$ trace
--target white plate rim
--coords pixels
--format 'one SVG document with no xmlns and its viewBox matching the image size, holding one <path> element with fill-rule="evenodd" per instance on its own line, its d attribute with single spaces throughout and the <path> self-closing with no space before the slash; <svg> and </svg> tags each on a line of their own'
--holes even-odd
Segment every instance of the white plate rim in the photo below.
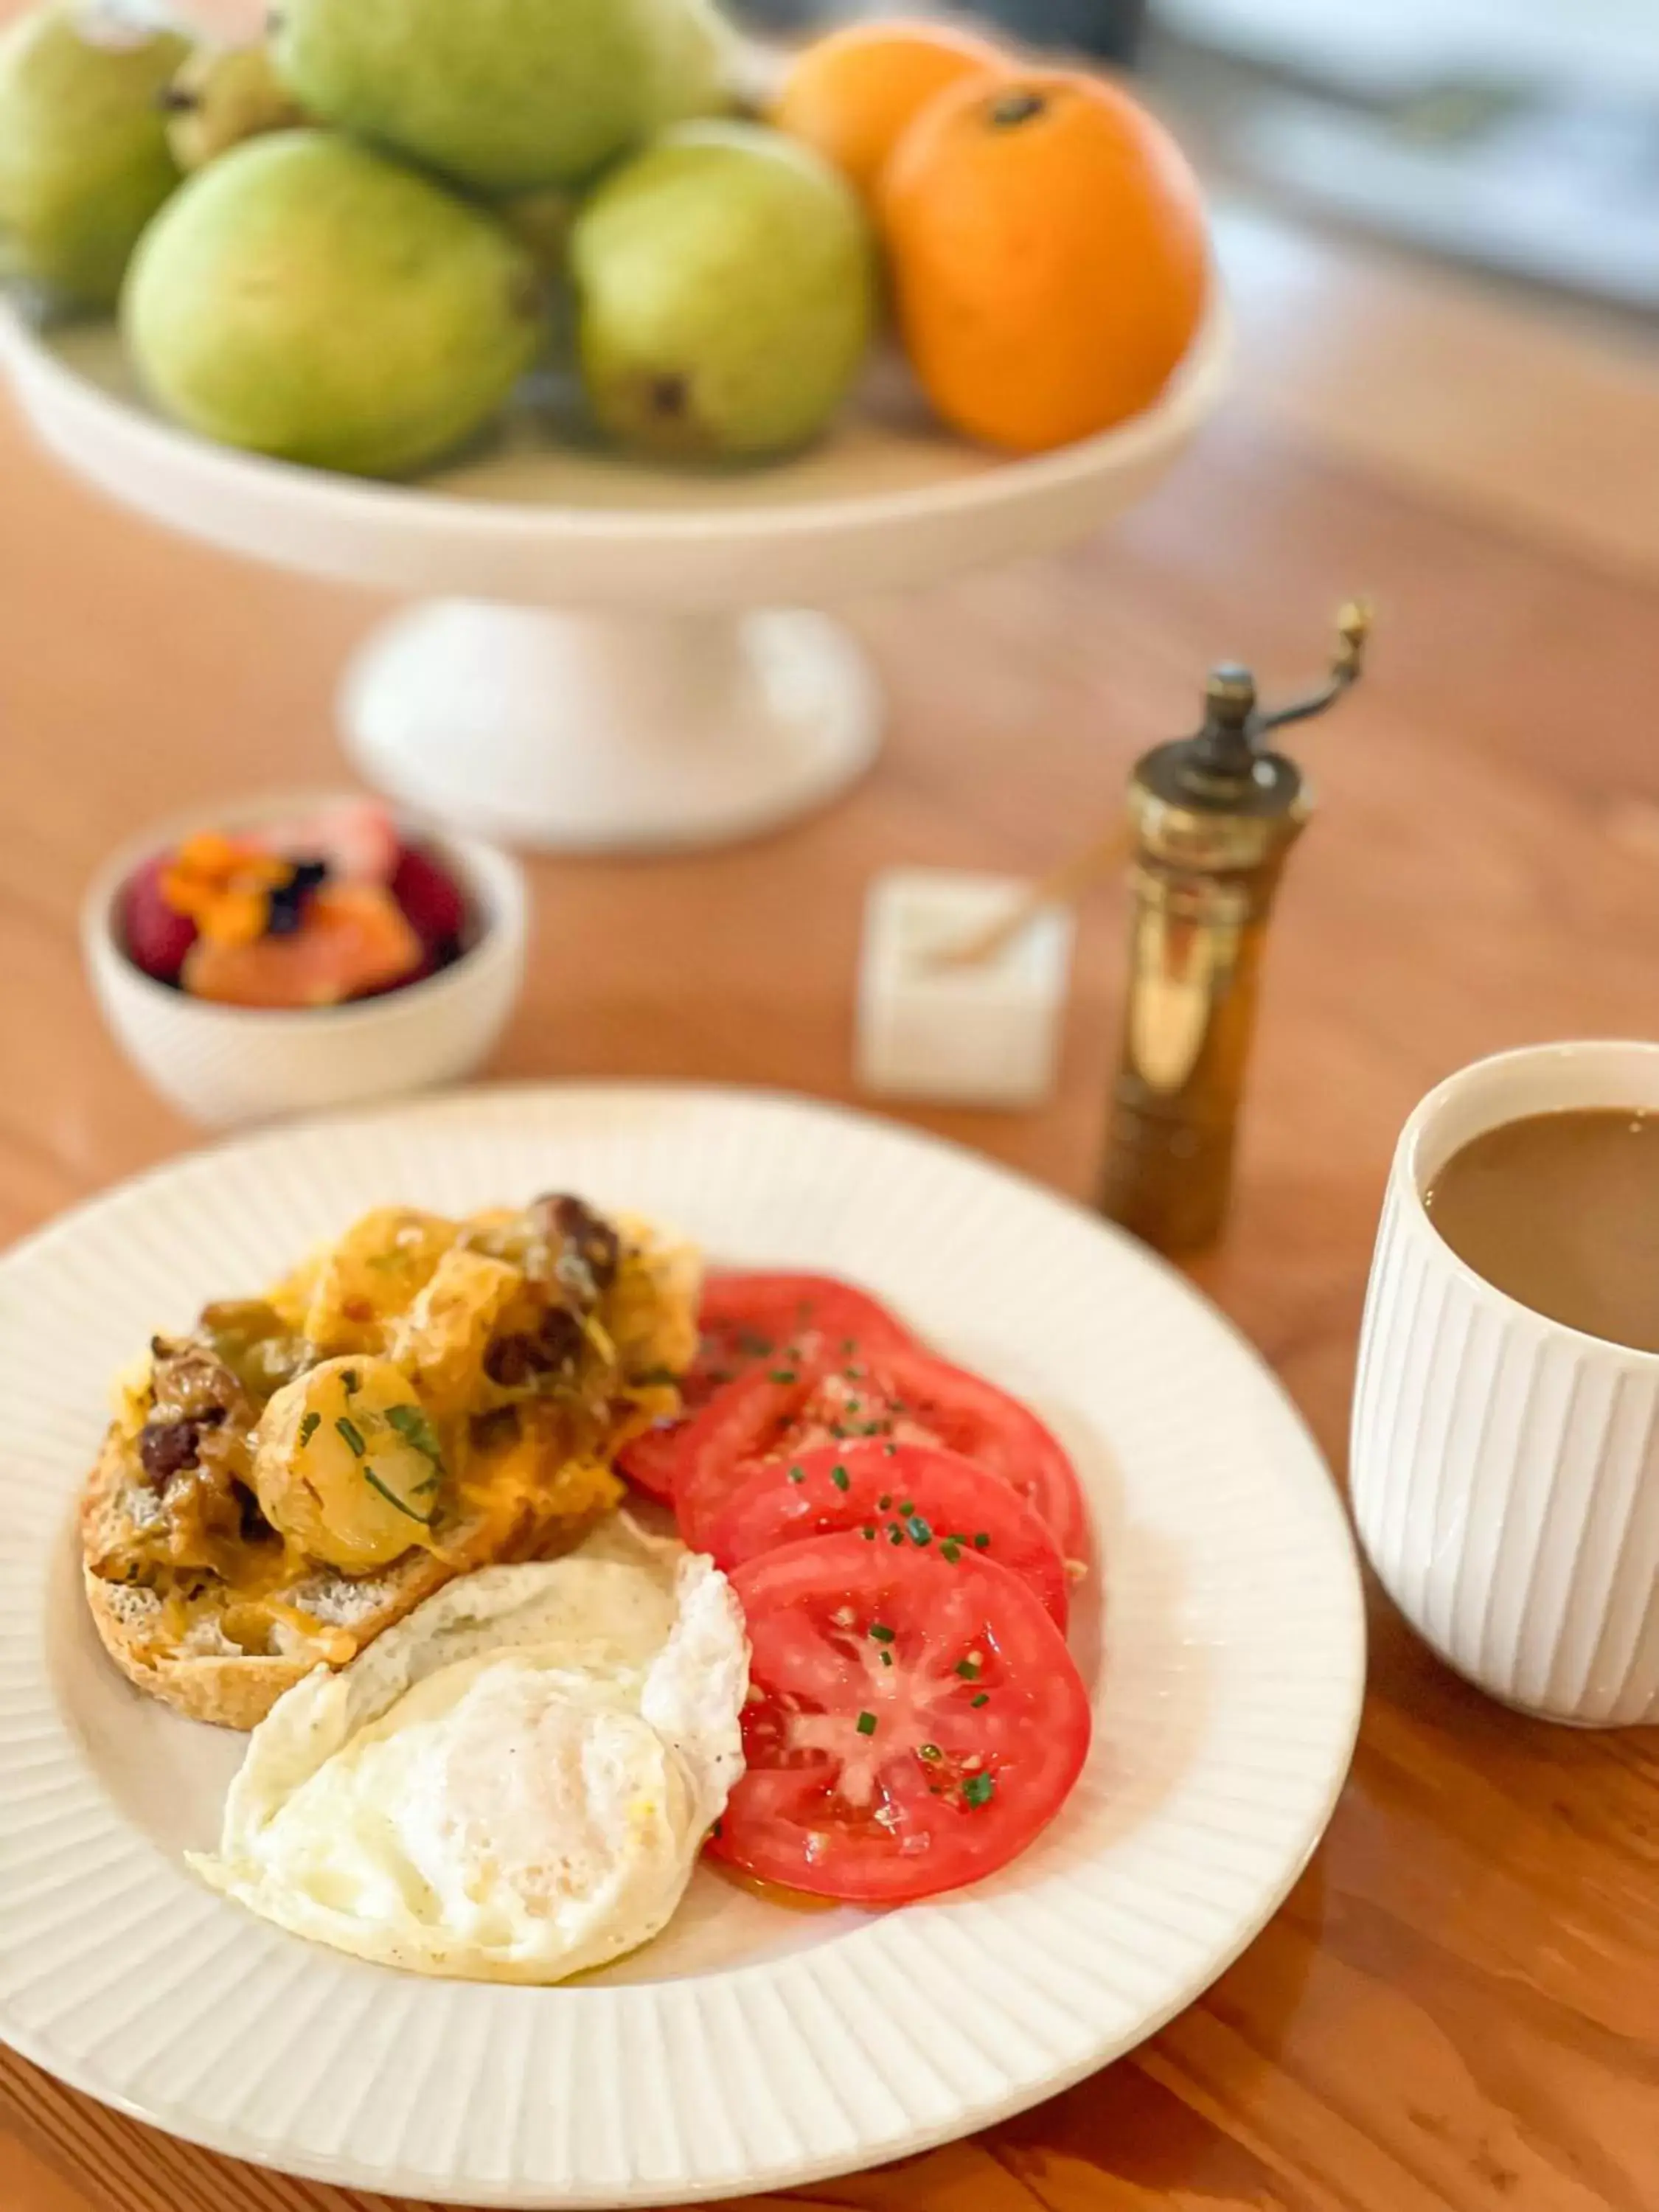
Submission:
<svg viewBox="0 0 1659 2212">
<path fill-rule="evenodd" d="M 333 2185 L 524 2212 L 533 2207 L 690 2203 L 745 2191 L 796 2186 L 921 2151 L 996 2123 L 1066 2088 L 1143 2041 L 1195 1998 L 1255 1940 L 1300 1876 L 1326 1827 L 1344 1784 L 1359 1722 L 1364 1683 L 1364 1617 L 1358 1563 L 1339 1492 L 1296 1408 L 1242 1335 L 1175 1271 L 1073 1201 L 969 1149 L 844 1106 L 780 1091 L 696 1085 L 533 1082 L 442 1093 L 403 1105 L 347 1111 L 216 1144 L 141 1172 L 46 1225 L 0 1256 L 0 1287 L 22 1267 L 70 1247 L 91 1224 L 107 1220 L 216 1164 L 278 1155 L 292 1144 L 392 1125 L 439 1128 L 447 1121 L 551 1111 L 606 1117 L 616 1109 L 777 1115 L 902 1149 L 914 1163 L 943 1161 L 981 1187 L 1102 1240 L 1175 1305 L 1275 1410 L 1283 1442 L 1303 1456 L 1298 1480 L 1317 1473 L 1322 1487 L 1305 1487 L 1310 1521 L 1323 1520 L 1324 1565 L 1338 1569 L 1337 1633 L 1324 1659 L 1328 1692 L 1319 1783 L 1301 1803 L 1297 1831 L 1281 1850 L 1273 1879 L 1258 1883 L 1252 1907 L 1206 1953 L 1201 1968 L 1138 2015 L 1132 2031 L 1096 2042 L 1068 2063 L 1010 2077 L 1000 2094 L 957 2099 L 947 2116 L 866 2136 L 855 2149 L 743 2169 L 601 2186 L 512 2181 L 499 2185 L 478 2176 L 372 2166 L 290 2148 L 153 2098 L 128 2098 L 95 2066 L 80 2066 L 47 2038 L 21 2032 L 4 2008 L 4 1959 L 0 1957 L 0 2038 L 56 2077 L 139 2120 L 216 2151 Z M 727 1969 L 723 1981 L 765 1980 L 778 1970 L 766 1964 Z M 4 1751 L 4 1672 L 0 1670 L 0 1756 Z M 0 1846 L 8 1839 L 0 1807 Z M 0 1539 L 2 1570 L 9 1539 Z"/>
</svg>

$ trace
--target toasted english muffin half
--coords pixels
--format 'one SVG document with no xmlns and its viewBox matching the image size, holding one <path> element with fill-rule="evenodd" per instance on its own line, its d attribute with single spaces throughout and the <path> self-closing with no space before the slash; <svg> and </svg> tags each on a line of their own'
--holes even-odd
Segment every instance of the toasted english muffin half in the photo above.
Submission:
<svg viewBox="0 0 1659 2212">
<path fill-rule="evenodd" d="M 578 1541 L 623 1495 L 610 1462 L 632 1435 L 678 1405 L 674 1380 L 695 1354 L 701 1261 L 694 1249 L 629 1218 L 610 1222 L 561 1199 L 454 1224 L 447 1243 L 430 1217 L 386 1208 L 306 1266 L 306 1316 L 297 1323 L 292 1277 L 264 1301 L 210 1307 L 189 1337 L 153 1340 L 150 1358 L 123 1378 L 121 1403 L 79 1502 L 84 1589 L 99 1638 L 129 1680 L 191 1718 L 245 1730 L 318 1663 L 339 1667 L 438 1589 L 478 1567 L 551 1555 Z M 360 1462 L 363 1480 L 386 1498 L 368 1417 L 332 1422 L 352 1434 L 352 1457 L 309 1420 L 264 1421 L 278 1398 L 371 1365 L 397 1370 L 403 1419 L 386 1444 L 406 1458 L 411 1433 L 430 1470 L 417 1504 L 390 1497 L 416 1540 L 390 1558 L 346 1566 L 322 1556 L 335 1501 L 314 1482 L 305 1489 L 306 1516 L 295 1517 L 289 1484 L 327 1447 L 337 1489 Z M 349 1282 L 371 1280 L 379 1304 L 368 1317 L 353 1297 L 344 1322 L 317 1306 L 331 1271 Z M 434 1282 L 446 1252 L 491 1255 L 488 1307 L 445 1295 L 486 1271 L 457 1265 Z M 376 1238 L 393 1255 L 419 1240 L 417 1265 L 374 1267 Z M 327 1340 L 337 1327 L 353 1329 L 361 1351 L 341 1355 Z M 301 1466 L 270 1466 L 270 1431 L 281 1431 L 284 1454 Z M 570 1237 L 545 1234 L 557 1207 Z M 521 1278 L 502 1291 L 502 1265 Z"/>
</svg>

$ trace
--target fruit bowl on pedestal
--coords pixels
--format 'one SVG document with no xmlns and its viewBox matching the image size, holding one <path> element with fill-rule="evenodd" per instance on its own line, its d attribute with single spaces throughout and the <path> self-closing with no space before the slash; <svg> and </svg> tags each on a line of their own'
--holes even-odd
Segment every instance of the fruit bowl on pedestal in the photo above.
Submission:
<svg viewBox="0 0 1659 2212">
<path fill-rule="evenodd" d="M 1166 391 L 1152 408 L 1105 434 L 1033 458 L 1007 459 L 970 446 L 934 426 L 896 359 L 878 361 L 830 435 L 793 459 L 741 471 L 667 471 L 549 434 L 550 398 L 532 380 L 491 437 L 416 483 L 386 484 L 328 475 L 212 445 L 161 422 L 140 398 L 114 327 L 104 321 L 39 327 L 15 307 L 0 302 L 0 357 L 38 436 L 63 462 L 125 505 L 225 550 L 326 577 L 409 593 L 417 603 L 372 635 L 345 673 L 341 711 L 347 748 L 372 783 L 460 829 L 550 849 L 634 850 L 710 843 L 761 832 L 823 803 L 865 769 L 880 740 L 880 691 L 858 647 L 822 610 L 855 597 L 908 590 L 1080 539 L 1149 492 L 1215 407 L 1229 373 L 1231 325 L 1218 301 Z"/>
</svg>

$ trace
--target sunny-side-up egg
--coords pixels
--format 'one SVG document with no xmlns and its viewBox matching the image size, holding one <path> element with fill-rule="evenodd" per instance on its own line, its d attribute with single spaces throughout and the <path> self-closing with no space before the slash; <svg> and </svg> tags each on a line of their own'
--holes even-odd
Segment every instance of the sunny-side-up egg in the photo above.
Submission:
<svg viewBox="0 0 1659 2212">
<path fill-rule="evenodd" d="M 529 1983 L 550 1983 L 615 1959 L 659 1933 L 680 1903 L 702 1841 L 743 1768 L 738 1717 L 747 1688 L 748 1650 L 741 1613 L 726 1577 L 706 1559 L 611 1522 L 578 1551 L 555 1561 L 484 1569 L 441 1590 L 337 1674 L 319 1669 L 283 1697 L 254 1733 L 228 1797 L 219 1853 L 191 1862 L 210 1884 L 286 1929 L 372 1960 L 435 1975 Z"/>
</svg>

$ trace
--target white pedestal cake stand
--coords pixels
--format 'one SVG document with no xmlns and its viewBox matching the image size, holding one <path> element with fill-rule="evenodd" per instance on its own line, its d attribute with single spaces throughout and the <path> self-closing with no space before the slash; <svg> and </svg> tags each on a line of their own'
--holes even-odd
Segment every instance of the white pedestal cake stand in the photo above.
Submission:
<svg viewBox="0 0 1659 2212">
<path fill-rule="evenodd" d="M 929 422 L 896 363 L 880 367 L 836 434 L 814 451 L 770 470 L 675 475 L 553 440 L 532 392 L 489 445 L 415 486 L 374 484 L 263 460 L 201 441 L 161 422 L 138 399 L 112 327 L 85 324 L 43 331 L 0 305 L 0 354 L 38 435 L 64 463 L 114 497 L 172 526 L 232 551 L 325 576 L 408 592 L 419 602 L 374 635 L 346 674 L 342 715 L 348 747 L 370 781 L 400 799 L 467 829 L 545 848 L 629 850 L 708 843 L 762 831 L 823 802 L 865 769 L 879 742 L 880 695 L 858 646 L 817 607 L 912 587 L 1079 539 L 1148 491 L 1215 405 L 1225 380 L 1231 344 L 1224 312 L 1216 311 L 1158 406 L 1110 434 L 1033 459 L 1000 460 L 944 434 Z"/>
</svg>

